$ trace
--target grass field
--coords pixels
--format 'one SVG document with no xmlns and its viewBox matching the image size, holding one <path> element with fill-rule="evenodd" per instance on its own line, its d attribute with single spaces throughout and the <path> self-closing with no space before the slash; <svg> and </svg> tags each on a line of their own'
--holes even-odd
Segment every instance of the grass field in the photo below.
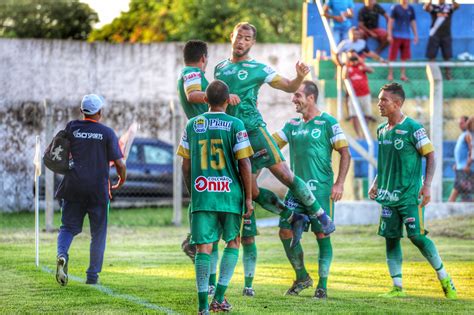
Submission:
<svg viewBox="0 0 474 315">
<path fill-rule="evenodd" d="M 100 286 L 89 286 L 82 283 L 88 263 L 89 240 L 88 225 L 84 227 L 84 232 L 74 240 L 71 248 L 69 272 L 71 277 L 67 287 L 61 287 L 55 282 L 54 275 L 47 270 L 55 270 L 56 233 L 41 233 L 40 269 L 34 267 L 34 216 L 28 213 L 16 214 L 0 214 L 0 313 L 173 313 L 189 314 L 196 313 L 197 302 L 193 266 L 180 250 L 180 244 L 188 229 L 170 227 L 171 209 L 160 208 L 135 210 L 110 210 L 108 242 Z M 291 285 L 294 275 L 278 239 L 277 228 L 263 228 L 257 240 L 259 260 L 255 281 L 256 297 L 252 299 L 240 296 L 243 285 L 243 270 L 240 260 L 226 296 L 234 307 L 234 314 L 385 313 L 474 313 L 474 216 L 462 218 L 428 222 L 427 226 L 440 251 L 446 267 L 454 279 L 460 299 L 456 301 L 445 300 L 435 274 L 419 252 L 408 240 L 403 240 L 404 260 L 403 271 L 405 288 L 410 297 L 403 299 L 391 300 L 381 299 L 376 296 L 390 289 L 391 283 L 385 262 L 384 240 L 376 235 L 376 226 L 341 226 L 333 237 L 334 255 L 328 286 L 329 300 L 324 302 L 311 299 L 315 290 L 309 289 L 297 297 L 284 297 L 283 293 Z M 315 280 L 317 276 L 317 244 L 309 233 L 303 240 L 308 270 Z M 59 216 L 55 215 L 55 221 L 59 228 Z"/>
</svg>

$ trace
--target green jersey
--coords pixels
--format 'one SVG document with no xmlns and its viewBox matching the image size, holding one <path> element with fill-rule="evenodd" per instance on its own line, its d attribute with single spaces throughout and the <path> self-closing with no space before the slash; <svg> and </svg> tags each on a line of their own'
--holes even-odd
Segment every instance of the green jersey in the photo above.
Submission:
<svg viewBox="0 0 474 315">
<path fill-rule="evenodd" d="M 208 81 L 205 77 L 204 73 L 200 68 L 194 67 L 186 66 L 182 71 L 179 77 L 178 82 L 178 89 L 179 99 L 183 109 L 188 119 L 190 119 L 196 116 L 208 111 L 208 105 L 205 103 L 192 103 L 188 102 L 187 97 L 191 92 L 196 91 L 205 91 L 208 85 Z"/>
<path fill-rule="evenodd" d="M 229 105 L 227 108 L 227 113 L 240 119 L 244 122 L 245 128 L 249 131 L 253 130 L 265 124 L 257 106 L 257 100 L 260 87 L 265 83 L 273 82 L 282 78 L 272 68 L 254 60 L 247 60 L 234 63 L 227 59 L 219 63 L 215 68 L 214 77 L 225 82 L 229 87 L 230 93 L 238 95 L 241 101 L 239 105 L 233 106 Z"/>
<path fill-rule="evenodd" d="M 177 154 L 191 161 L 191 212 L 208 211 L 227 212 L 241 214 L 244 206 L 243 190 L 238 169 L 238 160 L 254 155 L 249 141 L 247 133 L 242 122 L 236 118 L 220 112 L 208 112 L 189 120 L 179 146 Z"/>
<path fill-rule="evenodd" d="M 418 195 L 422 185 L 422 156 L 434 151 L 433 145 L 428 138 L 425 130 L 421 124 L 406 116 L 402 121 L 390 130 L 387 122 L 380 125 L 377 130 L 378 148 L 377 194 L 376 201 L 385 206 L 392 206 L 415 205 L 419 204 Z"/>
<path fill-rule="evenodd" d="M 348 146 L 346 138 L 337 120 L 329 114 L 322 112 L 321 114 L 306 122 L 300 118 L 290 119 L 280 131 L 276 132 L 273 136 L 280 148 L 289 143 L 290 153 L 290 165 L 295 174 L 305 181 L 308 187 L 315 195 L 330 194 L 334 180 L 334 175 L 332 167 L 332 151 Z"/>
</svg>

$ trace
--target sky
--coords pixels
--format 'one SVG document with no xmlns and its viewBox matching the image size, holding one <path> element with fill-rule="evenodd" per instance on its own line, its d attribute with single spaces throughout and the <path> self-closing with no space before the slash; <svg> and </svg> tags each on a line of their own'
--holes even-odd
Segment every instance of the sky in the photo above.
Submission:
<svg viewBox="0 0 474 315">
<path fill-rule="evenodd" d="M 80 0 L 80 2 L 87 3 L 93 9 L 97 12 L 99 16 L 100 22 L 95 25 L 96 28 L 100 28 L 102 26 L 111 22 L 115 18 L 119 16 L 122 11 L 128 11 L 129 5 L 130 0 Z"/>
</svg>

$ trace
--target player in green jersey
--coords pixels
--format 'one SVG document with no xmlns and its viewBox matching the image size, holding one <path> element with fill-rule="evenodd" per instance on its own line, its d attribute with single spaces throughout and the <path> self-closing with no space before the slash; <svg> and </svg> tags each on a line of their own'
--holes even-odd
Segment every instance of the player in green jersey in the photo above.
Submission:
<svg viewBox="0 0 474 315">
<path fill-rule="evenodd" d="M 381 116 L 387 117 L 387 122 L 381 124 L 377 130 L 378 146 L 378 171 L 369 191 L 369 197 L 381 204 L 382 208 L 378 234 L 386 238 L 386 251 L 388 268 L 393 281 L 393 287 L 390 292 L 380 295 L 387 298 L 407 296 L 402 289 L 402 254 L 400 240 L 403 235 L 403 226 L 405 225 L 408 237 L 411 241 L 420 251 L 436 272 L 446 297 L 450 299 L 457 299 L 457 294 L 451 278 L 446 271 L 433 241 L 425 236 L 429 233 L 424 227 L 424 206 L 430 202 L 430 189 L 435 167 L 434 149 L 422 125 L 416 121 L 404 115 L 401 109 L 405 99 L 405 94 L 401 85 L 397 83 L 391 83 L 383 86 L 380 91 L 378 105 Z M 422 157 L 426 157 L 425 179 L 422 179 Z"/>
<path fill-rule="evenodd" d="M 240 243 L 240 231 L 242 216 L 249 218 L 253 211 L 251 192 L 251 168 L 249 158 L 253 153 L 244 125 L 239 119 L 230 116 L 225 113 L 229 92 L 227 85 L 221 81 L 213 81 L 206 91 L 206 99 L 210 106 L 210 111 L 191 119 L 188 123 L 178 149 L 177 154 L 183 157 L 183 173 L 186 185 L 191 195 L 192 227 L 192 239 L 197 245 L 197 252 L 195 260 L 195 266 L 199 305 L 199 314 L 209 314 L 208 295 L 208 285 L 210 270 L 210 256 L 213 245 L 221 237 L 227 244 L 221 261 L 219 278 L 215 294 L 210 307 L 210 311 L 229 311 L 232 307 L 225 298 L 224 294 L 231 279 L 237 262 Z"/>
<path fill-rule="evenodd" d="M 214 77 L 227 83 L 231 92 L 237 95 L 231 98 L 226 112 L 242 120 L 248 132 L 250 142 L 255 153 L 251 158 L 253 177 L 253 199 L 265 209 L 277 214 L 291 222 L 294 215 L 274 193 L 268 190 L 258 187 L 256 181 L 258 171 L 263 168 L 268 168 L 278 180 L 287 186 L 292 192 L 304 205 L 308 214 L 319 219 L 324 233 L 329 234 L 335 230 L 334 223 L 322 208 L 303 180 L 294 175 L 286 163 L 278 147 L 266 129 L 266 125 L 257 107 L 258 91 L 263 84 L 267 83 L 272 87 L 290 93 L 296 92 L 309 71 L 309 67 L 303 63 L 296 62 L 296 77 L 291 80 L 277 74 L 272 68 L 253 59 L 249 55 L 250 50 L 256 41 L 256 27 L 246 22 L 240 22 L 234 28 L 231 36 L 232 50 L 232 56 L 218 64 L 215 68 Z M 256 264 L 257 252 L 255 242 L 256 229 L 255 216 L 250 219 L 244 221 L 244 231 L 242 235 L 242 241 L 244 252 L 245 287 L 243 293 L 247 296 L 254 296 L 252 285 Z M 293 238 L 291 245 L 296 247 L 303 230 L 303 225 L 301 220 L 295 223 Z"/>
<path fill-rule="evenodd" d="M 334 202 L 342 198 L 344 182 L 349 168 L 350 160 L 350 155 L 346 138 L 339 124 L 335 118 L 319 109 L 316 102 L 319 94 L 316 84 L 311 81 L 305 81 L 294 94 L 292 100 L 296 108 L 296 112 L 301 114 L 302 118 L 294 118 L 289 120 L 280 131 L 276 132 L 273 137 L 281 149 L 288 143 L 290 150 L 290 165 L 295 174 L 305 181 L 308 186 L 324 209 L 328 209 L 330 217 L 334 220 Z M 304 262 L 304 255 L 301 243 L 290 249 L 290 242 L 292 238 L 292 231 L 284 220 L 280 220 L 280 230 L 279 234 L 287 256 L 296 274 L 296 279 L 291 288 L 287 290 L 286 295 L 297 295 L 303 290 L 313 285 L 313 281 L 306 270 Z M 325 235 L 318 220 L 311 219 L 311 230 L 316 236 L 319 249 L 319 280 L 314 296 L 318 299 L 327 299 L 327 280 L 332 259 L 332 247 L 329 235 Z M 290 208 L 300 212 L 304 212 L 304 206 L 289 190 L 285 199 L 285 204 Z M 338 177 L 335 183 L 332 165 L 332 151 L 337 150 L 341 157 L 339 167 Z"/>
</svg>

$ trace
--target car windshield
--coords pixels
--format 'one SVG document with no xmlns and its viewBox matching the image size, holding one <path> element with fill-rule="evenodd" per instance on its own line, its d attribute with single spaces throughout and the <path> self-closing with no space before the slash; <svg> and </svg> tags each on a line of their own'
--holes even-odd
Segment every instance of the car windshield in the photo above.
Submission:
<svg viewBox="0 0 474 315">
<path fill-rule="evenodd" d="M 162 148 L 150 145 L 144 145 L 143 149 L 145 162 L 147 164 L 172 164 L 173 162 L 173 158 L 172 153 Z"/>
<path fill-rule="evenodd" d="M 138 146 L 136 145 L 132 145 L 130 149 L 129 154 L 127 160 L 127 162 L 136 163 L 140 162 L 139 161 L 138 152 Z"/>
</svg>

